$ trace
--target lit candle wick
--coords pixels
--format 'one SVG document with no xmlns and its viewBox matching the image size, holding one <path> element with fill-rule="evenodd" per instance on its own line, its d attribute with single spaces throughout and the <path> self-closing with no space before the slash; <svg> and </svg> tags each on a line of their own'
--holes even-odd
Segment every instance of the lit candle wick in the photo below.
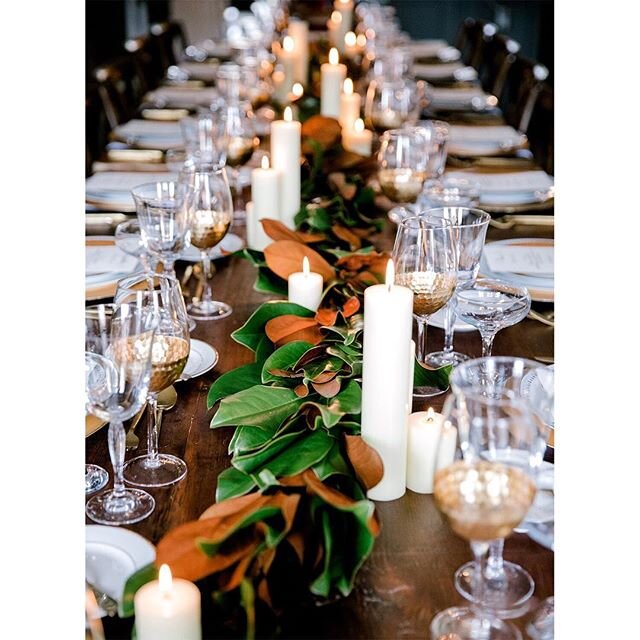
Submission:
<svg viewBox="0 0 640 640">
<path fill-rule="evenodd" d="M 346 95 L 352 95 L 353 93 L 353 82 L 350 78 L 346 78 L 343 84 L 343 93 Z"/>
<path fill-rule="evenodd" d="M 305 278 L 309 276 L 310 270 L 310 264 L 308 258 L 305 256 L 303 259 L 303 271 Z"/>
<path fill-rule="evenodd" d="M 433 408 L 429 407 L 427 411 L 426 421 L 429 422 L 433 422 L 434 416 L 434 412 Z"/>
<path fill-rule="evenodd" d="M 287 106 L 284 111 L 284 121 L 289 122 L 291 122 L 293 118 L 291 106 Z"/>
<path fill-rule="evenodd" d="M 386 273 L 385 284 L 387 285 L 389 293 L 391 291 L 391 287 L 394 282 L 395 273 L 394 270 L 394 265 L 391 259 L 387 261 Z"/>
<path fill-rule="evenodd" d="M 171 595 L 173 584 L 171 570 L 167 564 L 162 564 L 159 571 L 159 589 L 161 593 L 164 598 L 169 598 Z"/>
</svg>

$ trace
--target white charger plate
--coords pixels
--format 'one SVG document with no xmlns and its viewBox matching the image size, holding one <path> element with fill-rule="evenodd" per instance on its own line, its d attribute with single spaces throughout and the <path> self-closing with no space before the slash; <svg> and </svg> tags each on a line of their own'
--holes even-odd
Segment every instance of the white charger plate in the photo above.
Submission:
<svg viewBox="0 0 640 640">
<path fill-rule="evenodd" d="M 182 382 L 199 376 L 209 371 L 215 366 L 219 359 L 219 355 L 216 349 L 201 340 L 190 339 L 190 351 L 188 359 L 180 379 Z"/>
</svg>

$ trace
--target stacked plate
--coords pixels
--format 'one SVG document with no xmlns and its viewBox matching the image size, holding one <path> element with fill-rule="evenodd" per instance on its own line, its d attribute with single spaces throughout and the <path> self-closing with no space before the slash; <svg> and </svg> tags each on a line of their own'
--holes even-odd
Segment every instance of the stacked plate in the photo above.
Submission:
<svg viewBox="0 0 640 640">
<path fill-rule="evenodd" d="M 113 296 L 115 292 L 117 281 L 137 269 L 138 261 L 133 257 L 123 252 L 116 246 L 114 236 L 92 236 L 86 238 L 85 243 L 86 250 L 85 263 L 85 294 L 86 300 L 96 300 Z"/>
<path fill-rule="evenodd" d="M 493 156 L 511 152 L 524 146 L 527 141 L 527 137 L 510 126 L 474 126 L 450 125 L 447 153 L 463 157 Z"/>
<path fill-rule="evenodd" d="M 458 111 L 472 111 L 479 112 L 486 111 L 493 108 L 497 105 L 497 99 L 493 96 L 484 92 L 482 89 L 474 87 L 465 87 L 461 88 L 431 88 L 429 91 L 429 96 L 431 100 L 429 107 L 435 110 Z"/>
<path fill-rule="evenodd" d="M 202 88 L 195 88 L 188 86 L 173 85 L 160 87 L 148 93 L 145 97 L 145 101 L 152 103 L 158 106 L 176 108 L 194 108 L 200 106 L 209 106 L 218 95 L 217 89 L 208 87 Z"/>
<path fill-rule="evenodd" d="M 457 60 L 453 62 L 426 64 L 414 64 L 413 70 L 416 77 L 422 79 L 432 82 L 444 81 L 451 82 L 455 81 L 466 82 L 472 81 L 477 79 L 477 71 L 471 67 L 467 67 Z"/>
<path fill-rule="evenodd" d="M 114 171 L 97 173 L 87 178 L 85 186 L 86 198 L 87 203 L 101 210 L 124 212 L 135 212 L 135 204 L 130 190 L 141 184 L 159 181 L 176 180 L 176 175 L 169 172 L 134 172 Z"/>
<path fill-rule="evenodd" d="M 134 119 L 116 127 L 113 131 L 113 136 L 117 139 L 130 145 L 146 149 L 163 150 L 179 147 L 183 145 L 183 139 L 179 122 L 168 122 L 156 120 L 140 119 Z"/>
</svg>

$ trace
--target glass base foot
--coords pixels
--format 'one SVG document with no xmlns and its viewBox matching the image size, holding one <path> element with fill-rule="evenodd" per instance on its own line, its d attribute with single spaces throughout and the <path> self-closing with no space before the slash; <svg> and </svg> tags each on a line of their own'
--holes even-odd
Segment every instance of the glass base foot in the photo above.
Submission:
<svg viewBox="0 0 640 640">
<path fill-rule="evenodd" d="M 187 312 L 190 317 L 196 320 L 202 321 L 222 319 L 230 315 L 233 311 L 231 306 L 223 302 L 211 301 L 201 301 L 190 303 L 187 308 Z"/>
<path fill-rule="evenodd" d="M 149 487 L 158 487 L 170 485 L 184 478 L 187 472 L 187 467 L 185 462 L 178 457 L 168 454 L 158 454 L 157 458 L 152 458 L 148 455 L 140 456 L 132 459 L 125 464 L 124 469 L 124 478 L 128 483 L 136 486 Z"/>
<path fill-rule="evenodd" d="M 97 465 L 89 464 L 85 464 L 85 494 L 91 494 L 105 487 L 108 482 L 109 478 L 108 472 L 103 468 Z"/>
<path fill-rule="evenodd" d="M 512 624 L 501 620 L 488 614 L 478 614 L 470 608 L 458 607 L 452 607 L 437 614 L 430 625 L 431 640 L 522 640 L 522 636 L 519 630 Z"/>
<path fill-rule="evenodd" d="M 426 363 L 433 367 L 441 367 L 449 364 L 456 365 L 460 364 L 470 359 L 470 356 L 454 351 L 450 352 L 441 351 L 428 354 L 426 358 Z"/>
<path fill-rule="evenodd" d="M 519 617 L 522 608 L 532 596 L 535 588 L 535 584 L 531 576 L 520 566 L 511 562 L 503 561 L 504 573 L 499 579 L 493 579 L 485 576 L 483 599 L 481 606 L 492 611 L 500 618 L 508 618 Z M 475 568 L 475 562 L 468 562 L 456 571 L 454 581 L 456 589 L 467 600 L 474 602 L 471 589 Z"/>
<path fill-rule="evenodd" d="M 413 392 L 413 397 L 421 398 L 425 398 L 437 396 L 447 392 L 448 388 L 443 390 L 436 387 L 426 386 L 422 386 L 418 387 L 414 387 Z"/>
<path fill-rule="evenodd" d="M 111 525 L 123 525 L 136 523 L 144 519 L 152 513 L 155 507 L 155 499 L 145 491 L 137 489 L 128 488 L 118 497 L 111 491 L 95 496 L 88 501 L 85 508 L 86 515 L 92 520 L 100 524 Z"/>
</svg>

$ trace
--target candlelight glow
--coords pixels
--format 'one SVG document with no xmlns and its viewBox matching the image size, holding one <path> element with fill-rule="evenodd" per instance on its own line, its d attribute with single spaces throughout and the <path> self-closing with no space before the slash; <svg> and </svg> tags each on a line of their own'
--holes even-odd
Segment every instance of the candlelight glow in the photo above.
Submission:
<svg viewBox="0 0 640 640">
<path fill-rule="evenodd" d="M 302 84 L 298 82 L 295 82 L 292 88 L 292 94 L 298 98 L 302 96 L 304 92 L 304 89 Z"/>
<path fill-rule="evenodd" d="M 169 595 L 173 587 L 171 570 L 167 564 L 162 564 L 159 570 L 159 589 L 163 596 Z"/>
<path fill-rule="evenodd" d="M 294 119 L 293 118 L 292 110 L 290 106 L 287 106 L 284 111 L 284 121 L 286 122 L 290 122 Z"/>
<path fill-rule="evenodd" d="M 353 93 L 353 82 L 350 78 L 346 78 L 343 84 L 343 90 L 344 94 L 348 95 L 352 95 Z"/>
<path fill-rule="evenodd" d="M 283 47 L 285 51 L 289 52 L 293 52 L 295 47 L 295 44 L 293 38 L 289 36 L 285 36 L 283 40 Z"/>
<path fill-rule="evenodd" d="M 364 123 L 363 119 L 359 118 L 355 120 L 354 125 L 354 130 L 357 132 L 362 132 L 364 129 Z"/>
<path fill-rule="evenodd" d="M 305 256 L 303 259 L 303 272 L 305 276 L 308 276 L 310 272 L 310 264 L 308 258 Z"/>
<path fill-rule="evenodd" d="M 268 156 L 265 155 L 262 157 L 261 164 L 262 169 L 266 169 L 265 170 L 270 168 L 270 164 Z"/>
<path fill-rule="evenodd" d="M 390 289 L 392 284 L 394 283 L 395 274 L 393 261 L 390 258 L 387 263 L 385 283 Z"/>
<path fill-rule="evenodd" d="M 371 28 L 367 28 L 365 31 L 365 37 L 368 39 L 374 39 L 376 35 L 374 30 Z"/>
<path fill-rule="evenodd" d="M 339 61 L 339 56 L 338 52 L 336 48 L 331 48 L 329 54 L 329 63 L 332 65 L 337 65 Z"/>
<path fill-rule="evenodd" d="M 339 0 L 339 1 L 342 5 L 346 5 L 350 4 L 351 0 Z"/>
<path fill-rule="evenodd" d="M 352 31 L 350 31 L 345 35 L 344 40 L 346 45 L 351 47 L 355 46 L 356 42 L 356 34 Z"/>
<path fill-rule="evenodd" d="M 285 74 L 282 70 L 278 69 L 273 72 L 272 77 L 273 81 L 276 86 L 281 84 L 284 80 L 285 78 Z"/>
<path fill-rule="evenodd" d="M 367 42 L 366 36 L 362 33 L 357 36 L 356 41 L 357 45 L 360 47 L 365 47 Z"/>
<path fill-rule="evenodd" d="M 331 15 L 331 22 L 337 25 L 341 23 L 342 21 L 342 14 L 338 11 L 333 11 Z"/>
</svg>

